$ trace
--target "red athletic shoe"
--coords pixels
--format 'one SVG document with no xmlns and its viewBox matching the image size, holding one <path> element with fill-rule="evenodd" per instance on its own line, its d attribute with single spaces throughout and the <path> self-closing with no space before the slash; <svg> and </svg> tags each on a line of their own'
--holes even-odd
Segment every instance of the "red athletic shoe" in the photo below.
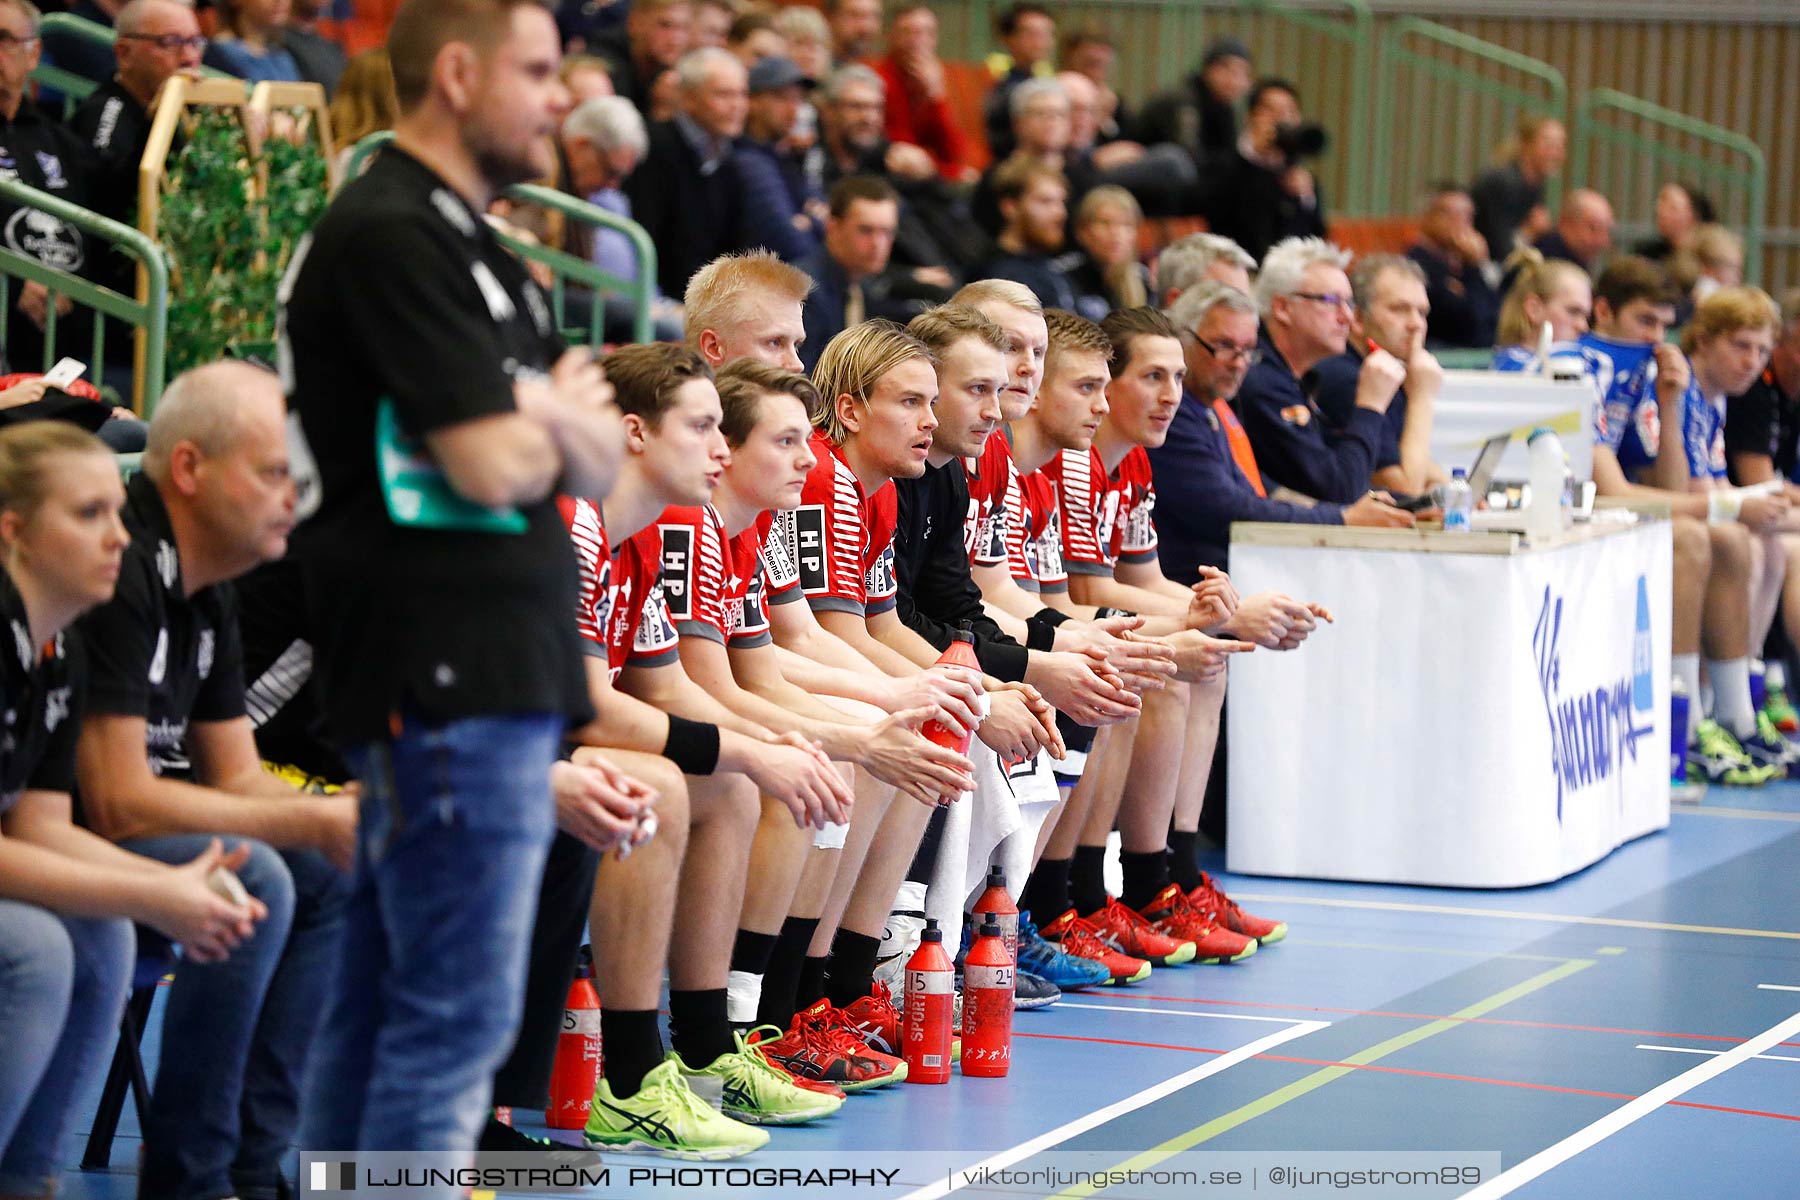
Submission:
<svg viewBox="0 0 1800 1200">
<path fill-rule="evenodd" d="M 1100 940 L 1117 952 L 1146 960 L 1159 967 L 1181 965 L 1194 960 L 1197 948 L 1192 941 L 1169 936 L 1159 932 L 1139 913 L 1126 906 L 1116 898 L 1109 897 L 1106 906 L 1085 918 L 1093 925 Z"/>
<path fill-rule="evenodd" d="M 1188 894 L 1191 901 L 1204 912 L 1214 913 L 1216 923 L 1244 936 L 1256 939 L 1262 946 L 1282 941 L 1287 936 L 1288 928 L 1287 923 L 1256 917 L 1246 913 L 1219 889 L 1209 874 L 1202 872 L 1200 885 Z"/>
<path fill-rule="evenodd" d="M 897 1056 L 901 1040 L 901 1013 L 892 1002 L 892 992 L 886 983 L 875 981 L 869 996 L 859 998 L 846 1007 L 837 1010 L 845 1028 L 873 1049 L 887 1055 Z"/>
<path fill-rule="evenodd" d="M 823 999 L 796 1015 L 787 1033 L 772 1041 L 758 1039 L 756 1043 L 768 1061 L 798 1078 L 830 1083 L 850 1093 L 905 1080 L 907 1069 L 903 1060 L 871 1049 L 845 1027 L 842 1014 Z"/>
<path fill-rule="evenodd" d="M 1159 933 L 1193 942 L 1196 948 L 1195 962 L 1206 963 L 1235 962 L 1253 955 L 1258 950 L 1258 942 L 1217 924 L 1213 917 L 1194 904 L 1177 884 L 1171 883 L 1157 895 L 1143 911 L 1143 915 Z"/>
<path fill-rule="evenodd" d="M 1045 940 L 1058 944 L 1069 955 L 1099 962 L 1109 970 L 1111 976 L 1103 983 L 1110 985 L 1139 982 L 1151 974 L 1151 964 L 1146 960 L 1118 952 L 1102 940 L 1096 927 L 1079 916 L 1071 909 L 1039 930 Z"/>
<path fill-rule="evenodd" d="M 761 1054 L 765 1062 L 776 1071 L 791 1080 L 795 1086 L 803 1090 L 842 1099 L 846 1098 L 847 1093 L 835 1084 L 822 1080 L 815 1080 L 794 1074 L 768 1053 L 766 1047 L 758 1042 L 758 1033 L 769 1039 L 770 1045 L 779 1040 L 782 1032 L 774 1024 L 761 1027 L 747 1036 L 746 1044 Z"/>
</svg>

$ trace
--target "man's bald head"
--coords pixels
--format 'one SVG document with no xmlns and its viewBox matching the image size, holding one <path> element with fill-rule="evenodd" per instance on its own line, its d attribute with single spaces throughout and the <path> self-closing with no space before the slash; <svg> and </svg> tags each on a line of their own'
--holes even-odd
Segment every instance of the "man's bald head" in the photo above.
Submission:
<svg viewBox="0 0 1800 1200">
<path fill-rule="evenodd" d="M 120 83 L 142 103 L 147 106 L 167 79 L 179 71 L 199 68 L 202 49 L 201 32 L 193 6 L 180 0 L 131 0 L 119 13 L 115 21 L 118 37 L 115 49 Z M 174 44 L 164 45 L 164 39 L 172 39 Z"/>
<path fill-rule="evenodd" d="M 1612 207 L 1605 196 L 1591 189 L 1576 189 L 1567 194 L 1560 209 L 1558 229 L 1569 248 L 1585 266 L 1590 267 L 1611 248 L 1615 216 Z"/>
<path fill-rule="evenodd" d="M 265 369 L 244 362 L 222 361 L 186 371 L 168 386 L 151 420 L 141 469 L 160 486 L 167 480 L 171 461 L 178 447 L 189 442 L 207 459 L 229 454 L 251 425 L 266 421 L 271 415 L 278 425 L 282 420 L 284 401 L 277 377 Z"/>
</svg>

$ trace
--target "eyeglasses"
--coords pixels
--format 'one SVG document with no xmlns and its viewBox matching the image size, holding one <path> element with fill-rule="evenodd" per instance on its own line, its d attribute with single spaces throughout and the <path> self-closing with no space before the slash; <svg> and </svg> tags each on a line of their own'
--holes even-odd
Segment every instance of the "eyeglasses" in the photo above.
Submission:
<svg viewBox="0 0 1800 1200">
<path fill-rule="evenodd" d="M 156 35 L 142 34 L 120 34 L 119 39 L 139 40 L 151 42 L 161 50 L 170 51 L 186 49 L 203 50 L 207 44 L 207 38 L 203 36 L 185 36 L 173 34 Z"/>
<path fill-rule="evenodd" d="M 1348 312 L 1353 310 L 1353 298 L 1334 293 L 1319 293 L 1295 292 L 1289 294 L 1295 297 L 1312 301 L 1333 308 L 1341 309 Z"/>
<path fill-rule="evenodd" d="M 41 40 L 37 35 L 23 36 L 16 35 L 9 32 L 0 32 L 0 51 L 6 51 L 23 50 L 37 43 Z"/>
<path fill-rule="evenodd" d="M 1190 336 L 1195 343 L 1222 362 L 1235 360 L 1243 362 L 1247 366 L 1254 366 L 1262 360 L 1263 352 L 1260 346 L 1242 347 L 1234 345 L 1213 345 L 1195 334 Z"/>
</svg>

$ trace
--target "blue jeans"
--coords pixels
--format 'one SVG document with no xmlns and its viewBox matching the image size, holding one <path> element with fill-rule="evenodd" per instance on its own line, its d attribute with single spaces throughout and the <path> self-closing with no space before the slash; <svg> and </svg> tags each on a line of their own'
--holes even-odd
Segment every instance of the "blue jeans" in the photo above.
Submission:
<svg viewBox="0 0 1800 1200">
<path fill-rule="evenodd" d="M 27 903 L 0 899 L 0 1189 L 0 1195 L 36 1195 L 49 1193 L 67 1160 L 64 1152 L 75 1096 L 112 1050 L 133 967 L 135 939 L 129 920 L 68 917 Z"/>
<path fill-rule="evenodd" d="M 354 746 L 345 754 L 362 786 L 357 868 L 337 983 L 308 1077 L 303 1147 L 314 1152 L 425 1150 L 472 1152 L 489 1100 L 492 1075 L 509 1050 L 518 1025 L 539 882 L 555 824 L 549 777 L 564 722 L 557 715 L 527 714 L 463 719 L 433 728 L 412 717 L 397 740 Z"/>
<path fill-rule="evenodd" d="M 224 963 L 181 963 L 170 991 L 163 1023 L 160 1062 L 148 1111 L 140 1194 L 173 1200 L 210 1200 L 235 1194 L 247 1200 L 274 1200 L 283 1159 L 294 1142 L 305 1062 L 331 985 L 350 881 L 314 850 L 277 850 L 251 840 L 251 857 L 238 873 L 246 889 L 269 907 L 268 919 Z M 166 863 L 185 863 L 202 852 L 211 838 L 204 835 L 170 835 L 127 842 L 125 848 Z"/>
</svg>

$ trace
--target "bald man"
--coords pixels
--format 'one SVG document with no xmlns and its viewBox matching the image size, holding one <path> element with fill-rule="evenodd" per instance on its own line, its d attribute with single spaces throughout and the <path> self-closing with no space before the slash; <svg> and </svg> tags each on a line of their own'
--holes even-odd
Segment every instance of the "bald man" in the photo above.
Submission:
<svg viewBox="0 0 1800 1200">
<path fill-rule="evenodd" d="M 346 899 L 356 817 L 353 797 L 305 795 L 262 770 L 248 717 L 232 578 L 284 554 L 295 511 L 281 390 L 274 374 L 228 361 L 192 370 L 170 384 L 151 424 L 141 472 L 129 482 L 123 518 L 131 537 L 113 599 L 83 618 L 78 628 L 89 661 L 87 709 L 78 746 L 78 804 L 89 827 L 137 853 L 174 865 L 192 860 L 215 836 L 251 847 L 241 882 L 270 912 L 253 936 L 224 963 L 181 963 L 165 1011 L 159 1069 L 146 1121 L 142 1195 L 275 1197 L 281 1164 L 295 1133 L 302 1066 L 325 1000 Z"/>
<path fill-rule="evenodd" d="M 1575 189 L 1566 196 L 1560 209 L 1556 228 L 1533 244 L 1546 259 L 1560 259 L 1572 262 L 1591 274 L 1611 248 L 1615 219 L 1612 207 L 1606 197 L 1591 189 Z"/>
</svg>

